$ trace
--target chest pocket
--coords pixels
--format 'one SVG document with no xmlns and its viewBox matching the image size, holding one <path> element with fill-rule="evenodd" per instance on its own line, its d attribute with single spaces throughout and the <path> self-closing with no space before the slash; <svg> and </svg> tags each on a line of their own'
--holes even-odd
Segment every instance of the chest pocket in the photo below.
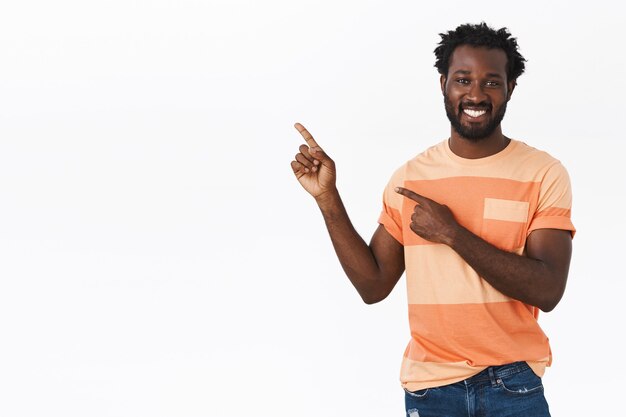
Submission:
<svg viewBox="0 0 626 417">
<path fill-rule="evenodd" d="M 495 246 L 508 251 L 521 251 L 525 243 L 526 232 L 529 215 L 529 202 L 523 201 L 510 200 L 490 198 L 484 198 L 483 223 L 481 237 Z"/>
</svg>

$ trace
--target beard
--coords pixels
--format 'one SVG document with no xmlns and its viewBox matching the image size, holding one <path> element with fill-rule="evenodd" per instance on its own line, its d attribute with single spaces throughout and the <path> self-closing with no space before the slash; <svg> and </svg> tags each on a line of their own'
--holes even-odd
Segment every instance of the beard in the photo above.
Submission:
<svg viewBox="0 0 626 417">
<path fill-rule="evenodd" d="M 444 93 L 444 101 L 446 114 L 453 128 L 458 134 L 464 138 L 474 142 L 477 142 L 487 137 L 493 133 L 495 129 L 499 126 L 505 115 L 507 102 L 505 101 L 503 105 L 497 109 L 497 113 L 493 114 L 486 124 L 482 125 L 475 123 L 468 125 L 463 125 L 461 119 L 463 111 L 462 106 L 465 103 L 460 103 L 456 113 L 455 112 L 452 104 L 449 99 L 448 95 Z M 486 109 L 489 115 L 493 109 L 491 104 L 486 103 L 478 103 L 475 107 Z"/>
</svg>

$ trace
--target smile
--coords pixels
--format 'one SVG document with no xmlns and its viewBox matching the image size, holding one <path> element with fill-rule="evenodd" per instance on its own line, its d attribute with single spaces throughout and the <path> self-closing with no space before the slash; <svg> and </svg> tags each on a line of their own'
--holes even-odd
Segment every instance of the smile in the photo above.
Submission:
<svg viewBox="0 0 626 417">
<path fill-rule="evenodd" d="M 463 109 L 463 112 L 467 115 L 473 118 L 477 118 L 485 114 L 486 112 L 486 110 L 477 110 L 467 109 Z"/>
</svg>

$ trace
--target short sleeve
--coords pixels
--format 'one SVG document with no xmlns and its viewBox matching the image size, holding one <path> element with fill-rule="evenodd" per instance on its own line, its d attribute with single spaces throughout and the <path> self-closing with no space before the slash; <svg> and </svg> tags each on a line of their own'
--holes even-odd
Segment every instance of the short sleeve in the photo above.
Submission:
<svg viewBox="0 0 626 417">
<path fill-rule="evenodd" d="M 404 244 L 402 225 L 402 196 L 395 191 L 395 188 L 399 186 L 403 186 L 403 169 L 399 169 L 394 174 L 389 181 L 386 186 L 383 193 L 383 199 L 382 210 L 378 220 L 378 223 L 382 224 L 390 235 L 394 237 L 400 244 Z"/>
<path fill-rule="evenodd" d="M 559 161 L 548 168 L 541 182 L 540 191 L 537 209 L 534 214 L 527 233 L 530 234 L 533 230 L 550 228 L 554 229 L 569 230 L 574 235 L 576 230 L 571 220 L 572 196 L 570 180 L 569 176 L 565 168 Z"/>
</svg>

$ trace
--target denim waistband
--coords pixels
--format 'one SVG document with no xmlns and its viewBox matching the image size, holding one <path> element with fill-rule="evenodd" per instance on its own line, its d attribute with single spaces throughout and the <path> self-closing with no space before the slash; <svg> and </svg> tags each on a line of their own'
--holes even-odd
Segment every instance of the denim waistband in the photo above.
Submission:
<svg viewBox="0 0 626 417">
<path fill-rule="evenodd" d="M 490 381 L 492 385 L 496 385 L 500 383 L 500 379 L 530 369 L 529 365 L 526 362 L 522 361 L 499 366 L 491 366 L 477 374 L 465 380 L 466 384 Z"/>
</svg>

